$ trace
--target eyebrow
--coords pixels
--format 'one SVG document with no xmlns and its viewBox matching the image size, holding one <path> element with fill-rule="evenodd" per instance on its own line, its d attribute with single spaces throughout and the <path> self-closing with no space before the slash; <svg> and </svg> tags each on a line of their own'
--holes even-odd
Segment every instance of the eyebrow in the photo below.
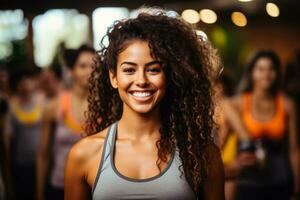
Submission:
<svg viewBox="0 0 300 200">
<path fill-rule="evenodd" d="M 154 60 L 156 61 L 153 61 L 149 62 L 144 65 L 145 66 L 147 67 L 155 64 L 161 64 L 161 62 Z M 137 64 L 133 62 L 125 61 L 121 63 L 121 65 L 125 64 L 135 66 L 137 66 Z"/>
</svg>

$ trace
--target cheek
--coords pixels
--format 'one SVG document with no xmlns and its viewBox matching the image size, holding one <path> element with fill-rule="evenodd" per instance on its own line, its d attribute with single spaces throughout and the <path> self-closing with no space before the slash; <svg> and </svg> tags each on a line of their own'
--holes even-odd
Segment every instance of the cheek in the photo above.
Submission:
<svg viewBox="0 0 300 200">
<path fill-rule="evenodd" d="M 87 75 L 89 71 L 87 68 L 78 68 L 74 70 L 74 74 L 75 78 L 80 79 L 82 79 L 83 80 Z"/>
<path fill-rule="evenodd" d="M 271 71 L 269 77 L 270 75 L 270 79 L 275 80 L 276 78 L 276 72 L 275 71 Z"/>
<path fill-rule="evenodd" d="M 80 70 L 80 74 L 83 76 L 85 76 L 89 74 L 90 73 L 90 69 L 88 67 L 84 67 L 86 68 L 83 68 Z"/>
<path fill-rule="evenodd" d="M 79 75 L 80 73 L 79 74 L 80 69 L 79 71 L 78 67 L 74 67 L 72 71 L 71 72 L 72 77 L 76 79 Z"/>
<path fill-rule="evenodd" d="M 150 78 L 150 82 L 158 89 L 165 90 L 166 86 L 166 79 L 164 75 L 159 75 L 161 76 L 157 76 Z"/>
<path fill-rule="evenodd" d="M 89 76 L 90 75 L 92 74 L 93 68 L 91 67 L 89 67 L 88 72 Z"/>
<path fill-rule="evenodd" d="M 119 89 L 124 90 L 126 90 L 131 84 L 133 80 L 132 79 L 130 76 L 127 76 L 121 73 L 118 73 L 116 80 L 117 85 Z"/>
<path fill-rule="evenodd" d="M 255 82 L 256 81 L 261 79 L 262 75 L 261 71 L 257 69 L 255 69 L 254 71 L 253 69 L 252 78 Z"/>
</svg>

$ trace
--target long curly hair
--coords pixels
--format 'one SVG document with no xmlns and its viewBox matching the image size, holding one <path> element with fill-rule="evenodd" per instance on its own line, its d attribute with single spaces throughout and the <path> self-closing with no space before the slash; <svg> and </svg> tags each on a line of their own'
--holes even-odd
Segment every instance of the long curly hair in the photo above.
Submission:
<svg viewBox="0 0 300 200">
<path fill-rule="evenodd" d="M 167 87 L 165 95 L 159 105 L 161 116 L 160 140 L 157 142 L 158 154 L 157 167 L 162 162 L 166 162 L 168 156 L 178 149 L 182 163 L 180 170 L 193 190 L 197 195 L 207 175 L 207 166 L 210 156 L 210 152 L 207 147 L 213 143 L 211 133 L 214 125 L 213 118 L 213 107 L 211 84 L 210 78 L 216 61 L 216 55 L 214 50 L 208 41 L 198 36 L 193 28 L 181 19 L 167 16 L 163 11 L 155 14 L 141 13 L 135 18 L 118 21 L 108 29 L 107 34 L 109 44 L 104 47 L 102 38 L 102 49 L 98 52 L 95 66 L 90 79 L 90 92 L 88 100 L 89 104 L 87 115 L 87 134 L 94 134 L 104 129 L 121 118 L 123 103 L 120 98 L 117 90 L 112 87 L 109 78 L 109 71 L 116 73 L 116 66 L 118 55 L 133 41 L 140 40 L 148 42 L 151 53 L 153 57 L 161 62 L 163 70 L 167 79 Z"/>
</svg>

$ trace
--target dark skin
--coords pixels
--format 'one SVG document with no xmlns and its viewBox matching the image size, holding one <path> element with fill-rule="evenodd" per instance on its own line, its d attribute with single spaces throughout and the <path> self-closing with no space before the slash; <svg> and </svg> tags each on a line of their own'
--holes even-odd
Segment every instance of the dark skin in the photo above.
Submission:
<svg viewBox="0 0 300 200">
<path fill-rule="evenodd" d="M 0 163 L 1 167 L 0 172 L 1 172 L 4 185 L 6 191 L 7 199 L 14 199 L 14 194 L 12 189 L 12 185 L 11 170 L 8 152 L 7 153 L 7 148 L 5 148 L 5 139 L 3 131 L 4 129 L 4 124 L 3 124 L 5 116 L 3 113 L 0 113 L 0 153 L 1 151 L 0 158 Z"/>
<path fill-rule="evenodd" d="M 118 134 L 116 140 L 115 155 L 114 159 L 117 170 L 124 176 L 136 179 L 145 179 L 155 176 L 161 172 L 156 165 L 157 158 L 157 150 L 156 143 L 160 137 L 160 116 L 159 103 L 163 97 L 165 92 L 166 82 L 164 73 L 160 64 L 151 57 L 149 48 L 147 42 L 139 41 L 134 41 L 122 52 L 118 55 L 117 69 L 116 73 L 110 72 L 110 78 L 112 86 L 118 90 L 123 103 L 123 113 L 118 125 Z M 78 142 L 70 151 L 65 172 L 65 200 L 87 200 L 91 195 L 91 188 L 93 187 L 103 149 L 103 145 L 107 132 L 107 128 L 99 133 L 85 138 Z M 218 149 L 214 146 L 211 146 L 212 155 L 211 166 L 207 181 L 203 188 L 203 193 L 204 199 L 224 199 L 223 182 L 223 168 Z M 161 163 L 160 168 L 164 170 L 170 158 L 169 154 L 167 161 Z"/>
</svg>

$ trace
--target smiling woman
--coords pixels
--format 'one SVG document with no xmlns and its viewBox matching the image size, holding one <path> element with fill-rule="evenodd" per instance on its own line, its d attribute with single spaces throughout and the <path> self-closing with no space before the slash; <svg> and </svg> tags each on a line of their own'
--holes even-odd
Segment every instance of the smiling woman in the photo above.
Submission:
<svg viewBox="0 0 300 200">
<path fill-rule="evenodd" d="M 102 199 L 211 199 L 218 200 L 224 199 L 223 182 L 223 168 L 218 149 L 214 144 L 211 134 L 213 125 L 213 105 L 209 77 L 212 63 L 216 63 L 214 51 L 209 43 L 198 37 L 193 29 L 179 18 L 168 17 L 163 10 L 154 14 L 142 13 L 136 18 L 119 21 L 112 26 L 107 33 L 109 45 L 101 50 L 90 80 L 89 106 L 86 131 L 90 135 L 79 142 L 72 148 L 69 154 L 65 179 L 65 200 Z"/>
<path fill-rule="evenodd" d="M 110 73 L 111 83 L 114 88 L 118 89 L 121 100 L 124 102 L 124 109 L 131 109 L 134 111 L 141 113 L 148 113 L 154 108 L 159 109 L 157 106 L 163 97 L 165 92 L 166 86 L 166 78 L 163 72 L 161 64 L 156 60 L 152 59 L 148 42 L 139 40 L 136 40 L 131 42 L 125 50 L 119 54 L 117 64 L 117 73 Z"/>
</svg>

